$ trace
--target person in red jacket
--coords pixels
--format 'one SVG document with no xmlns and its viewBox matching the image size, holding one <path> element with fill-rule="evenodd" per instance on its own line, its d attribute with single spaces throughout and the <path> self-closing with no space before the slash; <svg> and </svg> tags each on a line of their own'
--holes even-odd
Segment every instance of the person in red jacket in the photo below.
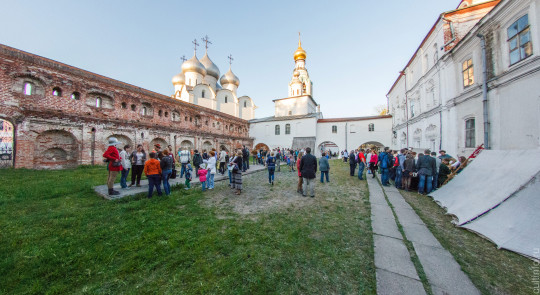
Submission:
<svg viewBox="0 0 540 295">
<path fill-rule="evenodd" d="M 116 180 L 117 175 L 123 170 L 123 168 L 120 161 L 121 159 L 118 149 L 117 150 L 116 145 L 121 144 L 115 137 L 111 137 L 108 141 L 109 141 L 108 148 L 103 155 L 108 163 L 108 171 L 109 171 L 107 184 L 108 186 L 108 195 L 119 195 L 120 193 L 114 190 L 113 186 Z"/>
</svg>

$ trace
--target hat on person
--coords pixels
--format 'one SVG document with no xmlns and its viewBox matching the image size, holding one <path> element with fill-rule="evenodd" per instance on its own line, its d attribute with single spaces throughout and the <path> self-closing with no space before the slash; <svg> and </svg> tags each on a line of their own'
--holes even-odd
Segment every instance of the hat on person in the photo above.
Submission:
<svg viewBox="0 0 540 295">
<path fill-rule="evenodd" d="M 118 138 L 112 137 L 111 136 L 108 140 L 109 143 L 108 146 L 113 146 L 123 143 L 121 142 L 120 142 L 116 139 Z"/>
<path fill-rule="evenodd" d="M 161 148 L 161 145 L 158 143 L 154 145 L 154 147 L 159 148 Z"/>
</svg>

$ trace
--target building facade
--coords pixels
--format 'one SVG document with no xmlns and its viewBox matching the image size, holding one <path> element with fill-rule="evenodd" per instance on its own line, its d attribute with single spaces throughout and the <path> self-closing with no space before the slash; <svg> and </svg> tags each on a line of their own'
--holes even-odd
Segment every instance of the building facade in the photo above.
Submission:
<svg viewBox="0 0 540 295">
<path fill-rule="evenodd" d="M 164 146 L 171 145 L 174 150 L 184 147 L 195 149 L 225 148 L 231 150 L 245 145 L 251 146 L 254 141 L 248 136 L 249 126 L 248 121 L 222 112 L 192 104 L 70 66 L 0 44 L 0 119 L 3 124 L 1 147 L 11 148 L 10 152 L 2 152 L 1 159 L 9 159 L 8 163 L 17 168 L 60 168 L 73 167 L 83 164 L 102 164 L 102 154 L 106 148 L 109 137 L 115 137 L 125 144 L 133 146 L 141 143 L 148 152 L 156 142 Z M 11 130 L 6 130 L 11 125 Z"/>
<path fill-rule="evenodd" d="M 454 156 L 461 155 L 468 156 L 477 146 L 484 144 L 493 149 L 535 149 L 540 147 L 540 83 L 539 32 L 540 1 L 536 0 L 471 0 L 461 1 L 457 9 L 441 14 L 413 56 L 402 71 L 387 95 L 390 113 L 393 117 L 393 128 L 392 148 L 412 147 L 420 149 L 429 148 L 433 150 L 443 149 Z"/>
<path fill-rule="evenodd" d="M 315 155 L 319 155 L 323 151 L 329 151 L 336 152 L 354 149 L 364 145 L 389 146 L 391 142 L 392 128 L 392 116 L 383 116 L 344 118 L 324 119 L 320 109 L 320 105 L 313 99 L 313 85 L 306 67 L 306 53 L 299 40 L 298 48 L 294 53 L 295 66 L 293 70 L 292 77 L 288 87 L 288 97 L 274 100 L 275 108 L 275 115 L 271 117 L 250 120 L 250 136 L 254 138 L 254 143 L 257 148 L 273 149 L 278 148 L 286 148 L 301 149 L 309 147 L 313 150 Z"/>
</svg>

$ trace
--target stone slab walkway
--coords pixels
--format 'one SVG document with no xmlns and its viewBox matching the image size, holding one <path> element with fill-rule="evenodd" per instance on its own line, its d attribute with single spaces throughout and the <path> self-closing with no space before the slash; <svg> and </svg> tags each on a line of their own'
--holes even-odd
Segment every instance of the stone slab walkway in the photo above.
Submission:
<svg viewBox="0 0 540 295">
<path fill-rule="evenodd" d="M 136 187 L 134 186 L 128 189 L 122 189 L 119 183 L 114 184 L 114 189 L 120 192 L 120 195 L 112 196 L 108 196 L 108 188 L 106 184 L 94 187 L 94 191 L 106 199 L 111 200 L 124 198 L 125 197 L 148 192 L 148 180 L 141 180 L 141 187 Z M 262 165 L 250 165 L 250 169 L 243 173 L 243 175 L 254 173 L 259 171 L 266 170 L 266 167 Z M 184 184 L 186 178 L 181 178 L 179 176 L 175 179 L 170 179 L 169 183 L 172 191 L 174 186 L 180 184 Z M 228 174 L 226 171 L 225 175 L 216 174 L 214 181 L 217 182 L 225 180 L 228 180 Z M 193 177 L 191 184 L 192 186 L 200 184 L 199 178 Z M 282 167 L 282 169 L 287 169 L 286 167 Z M 162 191 L 164 186 L 161 186 Z M 178 174 L 181 172 L 178 170 Z M 128 179 L 130 179 L 130 175 Z"/>
<path fill-rule="evenodd" d="M 387 202 L 382 189 L 377 180 L 368 175 L 367 179 L 371 208 L 371 214 L 372 226 L 374 234 L 374 245 L 375 255 L 374 260 L 376 268 L 377 294 L 426 294 L 418 275 L 402 236 L 398 229 L 392 210 Z"/>
<path fill-rule="evenodd" d="M 376 185 L 385 192 L 405 233 L 405 238 L 411 242 L 423 268 L 429 283 L 434 294 L 481 294 L 471 281 L 469 277 L 462 271 L 460 265 L 456 262 L 451 253 L 446 250 L 433 235 L 409 204 L 405 200 L 399 191 L 394 186 L 382 187 L 373 178 L 372 185 L 369 187 L 371 195 L 371 187 Z M 396 293 L 384 293 L 387 294 L 403 294 L 403 291 Z M 393 284 L 391 281 L 386 283 Z M 377 246 L 374 251 L 377 252 Z"/>
</svg>

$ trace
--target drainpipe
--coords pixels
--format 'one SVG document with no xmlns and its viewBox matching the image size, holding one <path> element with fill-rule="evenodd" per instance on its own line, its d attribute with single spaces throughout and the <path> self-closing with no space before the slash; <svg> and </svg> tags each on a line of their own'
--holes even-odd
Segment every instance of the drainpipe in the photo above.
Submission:
<svg viewBox="0 0 540 295">
<path fill-rule="evenodd" d="M 348 137 L 347 139 L 348 135 L 348 122 L 346 122 L 345 127 L 345 150 L 349 151 L 348 150 L 347 141 Z"/>
<path fill-rule="evenodd" d="M 445 21 L 449 24 L 451 32 L 451 35 L 452 39 L 448 42 L 443 45 L 441 49 L 443 49 L 445 48 L 456 40 L 456 37 L 454 28 L 453 23 L 452 21 L 448 19 L 443 16 L 440 18 Z"/>
<path fill-rule="evenodd" d="M 409 120 L 408 113 L 409 115 L 408 102 L 408 97 L 407 92 L 408 94 L 407 85 L 407 79 L 405 71 L 401 71 L 400 73 L 403 77 L 404 75 L 405 83 L 405 99 L 406 117 L 406 147 L 409 148 Z"/>
<path fill-rule="evenodd" d="M 482 87 L 483 93 L 483 107 L 484 141 L 484 149 L 490 149 L 489 138 L 489 128 L 490 122 L 489 124 L 488 103 L 488 89 L 487 85 L 488 81 L 487 65 L 486 50 L 486 45 L 485 36 L 479 33 L 477 36 L 481 41 L 482 56 L 483 70 L 483 83 Z"/>
</svg>

